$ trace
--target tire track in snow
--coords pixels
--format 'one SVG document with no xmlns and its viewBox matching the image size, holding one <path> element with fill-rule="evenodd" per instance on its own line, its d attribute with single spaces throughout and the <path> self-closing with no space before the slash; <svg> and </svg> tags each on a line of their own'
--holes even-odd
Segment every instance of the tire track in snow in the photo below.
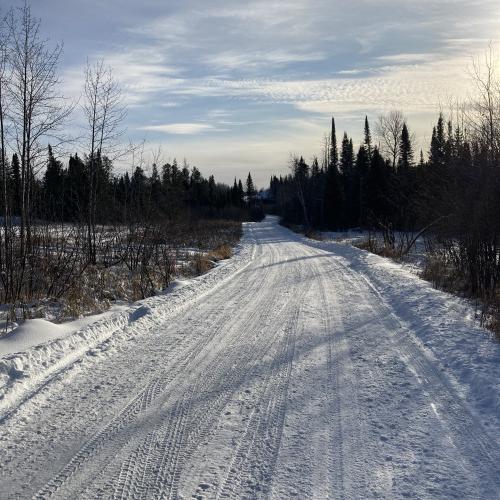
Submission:
<svg viewBox="0 0 500 500">
<path fill-rule="evenodd" d="M 376 340 L 353 339 L 358 343 L 356 358 L 362 360 L 362 369 L 366 372 L 359 377 L 358 387 L 363 387 L 359 382 L 364 378 L 386 384 L 395 384 L 394 376 L 398 379 L 408 398 L 412 393 L 419 397 L 417 401 L 411 399 L 404 401 L 404 406 L 394 408 L 407 414 L 410 407 L 415 406 L 409 415 L 411 419 L 424 418 L 429 429 L 426 433 L 423 422 L 409 420 L 410 427 L 397 436 L 398 449 L 415 449 L 416 442 L 429 441 L 427 445 L 422 444 L 424 451 L 429 448 L 429 453 L 439 441 L 441 448 L 439 452 L 440 468 L 447 468 L 456 478 L 447 495 L 483 498 L 495 498 L 497 491 L 491 480 L 498 473 L 499 454 L 494 441 L 483 428 L 466 402 L 457 392 L 449 379 L 442 371 L 438 363 L 422 350 L 414 335 L 398 317 L 397 313 L 367 277 L 345 265 L 340 259 L 334 258 L 334 265 L 339 289 L 352 291 L 345 297 L 346 303 L 361 303 L 366 311 L 366 325 L 358 324 L 355 328 L 381 332 Z M 391 487 L 391 472 L 393 463 L 392 459 L 383 468 L 388 472 L 380 476 L 379 488 L 374 488 L 374 484 L 369 481 L 366 485 L 372 493 L 384 491 L 384 480 Z M 381 361 L 367 364 L 364 360 L 370 342 L 376 342 L 377 348 L 383 349 Z M 382 411 L 384 403 L 379 401 L 374 413 L 381 414 L 384 420 L 374 421 L 377 428 L 394 427 L 394 423 L 387 421 Z M 428 494 L 434 495 L 438 492 L 433 475 L 429 472 Z M 382 461 L 384 457 L 381 451 L 375 449 L 371 455 L 371 462 Z M 418 392 L 406 382 L 408 376 L 414 379 L 413 385 L 420 386 Z M 436 432 L 436 424 L 432 424 L 433 416 L 442 432 Z M 381 370 L 383 366 L 391 367 L 391 372 Z M 425 412 L 420 399 L 428 407 Z M 346 472 L 344 477 L 349 478 L 353 475 Z M 428 467 L 424 456 L 421 460 Z M 360 486 L 357 476 L 356 489 Z M 374 445 L 373 438 L 368 445 Z M 372 464 L 371 470 L 378 469 Z M 391 491 L 386 489 L 386 496 Z M 447 442 L 443 437 L 448 435 Z M 406 489 L 402 494 L 408 494 Z M 372 407 L 371 401 L 367 406 Z"/>
<path fill-rule="evenodd" d="M 69 480 L 82 465 L 86 463 L 85 475 L 89 477 L 89 469 L 99 470 L 96 463 L 89 465 L 88 461 L 97 451 L 102 455 L 102 441 L 108 440 L 109 450 L 100 460 L 106 464 L 108 458 L 120 448 L 129 448 L 128 435 L 115 437 L 115 428 L 108 426 L 86 445 L 82 449 L 59 474 L 44 488 L 39 493 L 39 498 L 46 498 L 59 491 L 65 482 Z M 242 320 L 236 320 L 224 312 L 223 303 L 216 304 L 215 309 L 218 313 L 213 321 L 214 329 L 204 323 L 204 329 L 209 329 L 209 335 L 204 335 L 201 342 L 197 343 L 193 349 L 174 371 L 168 370 L 169 383 L 180 373 L 187 368 L 206 346 L 220 331 L 228 328 L 228 323 Z M 148 408 L 147 401 L 155 391 L 155 387 L 159 381 L 155 379 L 145 390 L 131 405 L 134 410 L 138 407 Z M 258 320 L 265 303 L 268 299 L 264 296 L 254 295 L 252 300 L 258 300 L 255 305 L 244 308 L 251 312 L 247 320 Z M 266 267 L 263 272 L 257 273 L 257 279 L 252 285 L 257 289 L 265 288 L 270 275 L 270 268 Z M 248 290 L 241 286 L 239 292 L 234 298 L 234 303 L 242 303 L 248 295 Z M 120 428 L 128 423 L 129 419 L 124 417 L 130 412 L 119 415 Z M 102 476 L 110 474 L 110 464 L 99 474 Z M 90 491 L 98 489 L 97 484 L 90 486 Z M 270 254 L 274 258 L 275 250 L 272 246 Z M 177 442 L 179 438 L 176 433 L 173 443 Z M 64 497 L 64 490 L 58 493 Z M 110 477 L 106 476 L 105 481 L 109 481 Z M 244 328 L 239 330 L 244 333 Z M 113 436 L 115 439 L 108 439 Z"/>
<path fill-rule="evenodd" d="M 261 335 L 254 335 L 253 342 L 249 344 L 237 353 L 232 353 L 231 358 L 220 356 L 214 365 L 210 366 L 206 373 L 211 374 L 207 377 L 203 377 L 203 383 L 196 391 L 201 399 L 208 389 L 209 394 L 205 401 L 205 406 L 200 406 L 199 415 L 195 411 L 190 425 L 195 424 L 188 434 L 188 441 L 182 449 L 183 458 L 182 465 L 186 462 L 195 451 L 202 440 L 206 439 L 207 435 L 214 427 L 215 422 L 219 419 L 223 410 L 231 398 L 237 387 L 247 380 L 251 380 L 256 374 L 256 370 L 260 369 L 259 364 L 254 362 L 261 359 L 276 341 L 275 336 L 270 337 L 266 342 Z M 289 303 L 279 312 L 270 307 L 255 310 L 252 319 L 258 326 L 267 323 L 267 318 L 272 315 L 275 323 L 280 324 L 282 320 L 287 321 L 290 311 L 294 306 Z M 163 481 L 170 486 L 164 496 L 168 498 L 177 498 L 180 475 L 180 470 L 172 483 Z M 246 330 L 239 328 L 238 332 L 244 332 L 243 336 L 234 339 L 235 343 L 245 346 L 245 338 L 252 337 L 252 329 Z M 220 394 L 215 398 L 209 393 L 214 385 Z M 231 369 L 234 365 L 238 366 L 238 370 Z M 266 297 L 266 302 L 270 299 Z M 300 292 L 297 297 L 301 296 Z"/>
<path fill-rule="evenodd" d="M 236 372 L 232 367 L 237 364 L 240 369 L 258 356 L 260 351 L 255 349 L 258 345 L 253 347 L 253 358 L 250 354 L 250 350 L 244 350 L 238 358 L 234 356 L 230 358 L 219 356 L 200 376 L 196 383 L 196 387 L 187 390 L 191 396 L 185 406 L 184 411 L 186 418 L 182 419 L 181 425 L 176 421 L 172 424 L 166 426 L 174 425 L 179 427 L 179 431 L 167 439 L 160 448 L 164 450 L 158 460 L 161 465 L 152 472 L 155 488 L 152 494 L 156 497 L 176 498 L 181 466 L 196 448 L 199 442 L 209 430 L 214 421 L 219 415 L 232 393 L 228 392 L 233 387 L 237 387 L 245 376 L 245 371 Z M 249 324 L 266 319 L 261 310 L 267 298 L 261 297 L 249 316 L 245 316 L 225 328 L 229 332 L 235 330 L 241 337 L 231 337 L 232 342 L 237 344 L 244 341 L 244 337 L 249 334 L 240 326 L 243 321 Z M 220 383 L 222 379 L 224 386 L 216 388 L 221 394 L 217 397 L 212 397 L 210 391 L 216 382 Z M 201 406 L 199 411 L 190 415 L 193 404 L 201 401 L 205 400 L 206 406 Z M 192 400 L 196 393 L 196 401 Z M 171 466 L 172 460 L 176 466 Z M 268 308 L 268 315 L 272 312 Z M 220 342 L 225 342 L 223 337 Z"/>
<path fill-rule="evenodd" d="M 260 397 L 249 419 L 242 437 L 231 460 L 227 475 L 218 490 L 216 498 L 264 497 L 268 495 L 279 451 L 285 416 L 288 390 L 294 355 L 297 326 L 303 300 L 312 284 L 309 280 L 299 289 L 287 308 L 287 313 L 290 317 L 284 328 L 285 336 L 277 353 L 272 362 L 266 377 Z M 300 268 L 297 271 L 299 278 L 302 274 Z"/>
<path fill-rule="evenodd" d="M 351 308 L 342 303 L 337 291 L 346 289 L 333 259 L 329 259 L 327 265 L 320 264 L 318 268 L 318 284 L 325 324 L 325 333 L 328 339 L 328 358 L 327 367 L 330 382 L 329 393 L 330 412 L 335 421 L 329 428 L 331 438 L 330 455 L 330 485 L 333 498 L 356 498 L 375 494 L 386 497 L 391 497 L 390 486 L 390 474 L 386 463 L 377 455 L 376 450 L 366 451 L 371 444 L 363 405 L 359 392 L 360 378 L 355 369 L 353 362 L 351 333 L 349 329 L 349 320 L 342 315 Z M 369 369 L 372 380 L 381 380 L 382 375 L 377 365 L 370 365 Z M 377 464 L 377 476 L 371 473 L 374 464 Z M 336 308 L 335 313 L 332 307 L 332 299 Z"/>
<path fill-rule="evenodd" d="M 261 397 L 249 419 L 244 435 L 231 462 L 228 475 L 223 483 L 217 498 L 234 498 L 241 495 L 235 493 L 245 479 L 247 488 L 251 480 L 254 488 L 259 487 L 258 493 L 263 493 L 271 479 L 277 454 L 279 450 L 279 442 L 282 431 L 284 415 L 284 408 L 291 362 L 293 358 L 290 337 L 294 321 L 292 321 L 292 325 L 286 327 L 287 339 L 281 351 L 273 362 Z M 256 490 L 252 488 L 251 493 L 256 494 Z M 268 474 L 263 474 L 262 470 L 257 469 L 264 469 Z"/>
<path fill-rule="evenodd" d="M 415 341 L 415 335 L 406 327 L 393 308 L 389 306 L 375 286 L 364 275 L 357 277 L 368 285 L 369 292 L 375 299 L 375 306 L 387 330 L 391 333 L 389 339 L 394 349 L 417 379 L 422 388 L 431 408 L 443 431 L 447 435 L 452 447 L 461 450 L 457 460 L 464 462 L 464 470 L 474 469 L 477 475 L 477 494 L 482 498 L 493 498 L 498 494 L 498 490 L 491 485 L 490 479 L 498 473 L 498 465 L 500 461 L 500 453 L 494 443 L 493 439 L 483 427 L 468 405 L 457 392 L 450 381 L 440 370 L 435 360 L 431 360 Z M 474 458 L 480 449 L 481 460 Z"/>
<path fill-rule="evenodd" d="M 166 388 L 182 371 L 186 369 L 189 365 L 223 328 L 233 319 L 224 310 L 223 304 L 225 298 L 224 295 L 212 310 L 216 312 L 210 324 L 204 323 L 203 330 L 208 329 L 209 334 L 202 335 L 201 340 L 195 344 L 174 368 L 163 371 L 160 376 L 151 381 L 146 388 L 131 401 L 114 419 L 83 446 L 80 450 L 61 471 L 38 492 L 35 498 L 47 498 L 55 494 L 76 472 L 84 463 L 88 463 L 98 452 L 102 452 L 105 443 L 109 442 L 109 450 L 102 462 L 107 463 L 106 458 L 116 453 L 117 444 L 120 448 L 128 444 L 128 435 L 118 436 L 119 431 L 150 407 L 152 401 L 155 401 L 158 396 L 163 394 Z M 262 287 L 268 278 L 269 272 L 257 273 L 257 287 Z M 235 303 L 242 302 L 247 295 L 247 290 L 240 288 L 234 298 Z M 97 464 L 91 464 L 98 470 Z"/>
</svg>

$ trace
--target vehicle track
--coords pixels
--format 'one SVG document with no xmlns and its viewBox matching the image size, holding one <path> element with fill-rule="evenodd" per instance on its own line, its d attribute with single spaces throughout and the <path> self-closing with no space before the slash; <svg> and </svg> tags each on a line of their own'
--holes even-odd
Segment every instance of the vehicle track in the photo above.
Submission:
<svg viewBox="0 0 500 500">
<path fill-rule="evenodd" d="M 81 492 L 86 483 L 85 496 L 91 496 L 92 491 L 101 491 L 105 482 L 104 489 L 115 483 L 114 475 L 124 478 L 136 475 L 122 469 L 127 468 L 135 468 L 133 461 L 128 456 L 117 472 L 115 460 L 110 460 L 118 450 L 129 450 L 131 446 L 128 434 L 119 431 L 144 414 L 153 403 L 158 404 L 158 400 L 172 381 L 176 379 L 221 331 L 235 331 L 240 335 L 233 339 L 236 346 L 245 330 L 237 327 L 239 323 L 223 312 L 223 307 L 218 307 L 219 312 L 212 321 L 213 326 L 203 325 L 209 331 L 188 353 L 178 365 L 166 370 L 148 384 L 144 390 L 111 422 L 92 439 L 86 443 L 61 472 L 39 491 L 37 498 L 47 498 L 57 493 L 61 498 L 73 492 L 70 485 L 75 483 Z M 184 442 L 187 434 L 185 430 L 192 401 L 188 399 L 174 411 L 161 418 L 162 422 L 168 422 L 165 427 L 177 429 L 173 435 L 167 433 L 159 445 L 144 447 L 140 442 L 142 438 L 134 438 L 138 449 L 147 450 L 157 455 L 158 448 L 163 450 L 161 459 L 140 456 L 136 459 L 151 465 L 145 467 L 143 471 L 143 480 L 147 481 L 153 471 L 155 485 L 152 489 L 145 488 L 145 495 L 163 496 L 165 487 L 169 489 L 169 495 L 175 495 L 179 476 L 177 472 L 180 455 L 187 456 L 194 446 Z M 246 320 L 250 325 L 254 321 L 261 322 L 264 318 L 262 311 L 273 313 L 272 309 L 264 307 L 269 298 L 256 295 L 257 301 L 253 306 L 247 308 Z M 230 385 L 238 386 L 234 377 L 225 379 L 225 385 L 219 397 L 211 401 L 211 406 L 220 412 L 232 393 L 224 393 Z M 203 418 L 198 419 L 199 424 L 195 433 L 202 434 L 207 431 L 218 413 L 202 408 Z M 221 367 L 213 366 L 196 392 L 203 395 L 206 387 L 210 387 L 210 382 L 219 380 L 216 374 L 220 373 Z M 264 267 L 264 273 L 258 273 L 259 277 L 254 285 L 256 289 L 263 289 L 273 267 Z M 230 367 L 240 360 L 233 355 L 231 359 L 220 358 L 218 364 L 225 362 L 227 367 L 224 373 L 231 373 Z M 262 343 L 256 336 L 256 345 L 251 346 L 255 356 L 267 349 L 267 345 Z M 114 487 L 116 496 L 129 496 L 125 486 Z M 89 485 L 85 477 L 72 478 L 80 468 L 87 478 L 93 477 L 93 484 Z M 272 246 L 266 256 L 272 261 L 275 256 L 275 250 Z M 247 358 L 250 350 L 245 349 L 240 357 Z M 239 382 L 245 378 L 245 371 L 239 374 Z M 82 469 L 83 464 L 87 464 L 91 458 L 93 462 L 91 468 L 87 465 Z M 235 295 L 235 302 L 241 301 L 241 296 Z M 159 425 L 152 423 L 146 418 L 148 425 Z M 138 450 L 129 452 L 134 455 L 138 454 Z M 240 290 L 240 295 L 246 295 L 244 290 Z M 95 460 L 96 455 L 100 455 L 100 460 Z M 96 464 L 103 464 L 104 468 Z M 255 350 L 260 346 L 261 350 Z"/>
<path fill-rule="evenodd" d="M 95 435 L 92 439 L 88 441 L 60 472 L 39 491 L 35 498 L 47 498 L 55 494 L 75 473 L 85 463 L 103 449 L 106 443 L 109 443 L 109 448 L 103 458 L 103 463 L 107 462 L 109 457 L 115 453 L 118 447 L 126 446 L 128 442 L 128 435 L 119 436 L 118 432 L 150 407 L 153 401 L 157 401 L 171 383 L 200 353 L 213 339 L 233 318 L 226 314 L 222 305 L 224 298 L 222 298 L 219 304 L 212 308 L 215 312 L 208 322 L 203 324 L 203 329 L 207 331 L 179 360 L 174 360 L 174 365 L 163 371 L 132 399 L 118 415 Z M 269 270 L 258 274 L 256 286 L 260 288 L 264 285 L 269 275 Z M 242 287 L 234 296 L 234 301 L 238 302 L 248 294 Z M 257 310 L 255 307 L 249 310 Z M 95 464 L 97 470 L 100 468 Z"/>
<path fill-rule="evenodd" d="M 239 348 L 232 352 L 230 357 L 225 355 L 219 355 L 200 376 L 195 390 L 190 391 L 191 397 L 189 409 L 192 415 L 183 420 L 181 427 L 182 431 L 165 443 L 164 454 L 161 458 L 159 470 L 155 470 L 157 490 L 153 491 L 154 497 L 176 498 L 183 465 L 195 451 L 201 441 L 205 439 L 215 426 L 216 421 L 220 418 L 222 411 L 237 389 L 246 380 L 252 379 L 262 367 L 256 362 L 277 343 L 276 335 L 272 335 L 268 338 L 264 339 L 250 328 L 246 331 L 238 326 L 230 340 Z M 296 302 L 306 291 L 298 291 L 294 301 L 286 305 L 281 311 L 277 311 L 272 308 L 256 308 L 246 321 L 250 325 L 254 322 L 258 324 L 265 323 L 272 313 L 278 324 L 289 316 L 292 309 L 296 309 Z M 175 466 L 165 467 L 165 456 L 174 456 Z M 233 366 L 239 367 L 236 371 Z"/>
</svg>

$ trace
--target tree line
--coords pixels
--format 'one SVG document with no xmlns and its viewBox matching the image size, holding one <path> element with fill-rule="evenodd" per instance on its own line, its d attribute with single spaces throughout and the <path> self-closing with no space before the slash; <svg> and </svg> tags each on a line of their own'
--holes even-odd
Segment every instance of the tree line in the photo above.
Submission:
<svg viewBox="0 0 500 500">
<path fill-rule="evenodd" d="M 290 161 L 290 175 L 271 178 L 270 191 L 276 201 L 277 209 L 287 223 L 303 224 L 310 228 L 333 230 L 357 227 L 390 227 L 411 229 L 418 224 L 412 212 L 415 208 L 415 195 L 420 192 L 417 185 L 425 174 L 426 167 L 438 161 L 433 153 L 427 163 L 422 160 L 418 164 L 414 160 L 415 155 L 408 126 L 400 112 L 393 112 L 379 120 L 378 127 L 381 138 L 387 138 L 385 152 L 381 144 L 374 146 L 368 118 L 365 116 L 364 141 L 355 152 L 353 140 L 344 132 L 339 148 L 337 141 L 335 119 L 332 117 L 330 134 L 326 137 L 321 163 L 315 156 L 309 165 L 302 156 L 294 156 Z M 432 140 L 445 142 L 453 139 L 447 138 L 442 134 L 443 116 L 438 121 L 439 137 Z M 388 135 L 393 133 L 397 138 L 394 142 Z"/>
<path fill-rule="evenodd" d="M 291 157 L 289 175 L 271 177 L 270 191 L 275 201 L 275 209 L 285 223 L 301 225 L 307 229 L 335 230 L 356 227 L 381 231 L 387 244 L 394 245 L 394 231 L 427 236 L 441 252 L 442 265 L 434 279 L 439 282 L 453 276 L 452 287 L 482 298 L 499 306 L 500 260 L 500 84 L 494 77 L 495 55 L 490 49 L 483 64 L 473 63 L 475 97 L 466 103 L 454 105 L 448 117 L 441 112 L 432 131 L 428 152 L 415 151 L 413 137 L 403 112 L 393 111 L 378 118 L 373 136 L 368 120 L 365 116 L 363 140 L 356 150 L 352 139 L 345 132 L 338 145 L 334 118 L 325 140 L 322 154 L 307 163 L 302 156 Z M 407 240 L 414 243 L 413 237 Z"/>
<path fill-rule="evenodd" d="M 217 182 L 212 174 L 206 179 L 197 167 L 191 167 L 185 159 L 181 168 L 174 158 L 173 163 L 168 162 L 159 167 L 154 162 L 149 170 L 137 165 L 130 173 L 114 173 L 112 161 L 98 152 L 92 163 L 87 156 L 81 157 L 76 153 L 70 156 L 66 166 L 55 157 L 51 146 L 48 145 L 46 166 L 43 173 L 34 179 L 32 184 L 33 214 L 37 221 L 79 223 L 86 220 L 89 204 L 95 203 L 95 223 L 100 224 L 116 224 L 141 223 L 152 218 L 174 220 L 191 216 L 200 218 L 213 217 L 241 219 L 246 216 L 246 210 L 256 193 L 250 172 L 244 188 L 242 181 L 235 178 L 233 186 Z M 19 156 L 14 153 L 10 162 L 6 161 L 7 205 L 2 199 L 2 214 L 6 209 L 14 214 L 21 214 L 20 194 L 21 190 Z M 90 185 L 92 171 L 95 185 L 93 200 Z"/>
</svg>

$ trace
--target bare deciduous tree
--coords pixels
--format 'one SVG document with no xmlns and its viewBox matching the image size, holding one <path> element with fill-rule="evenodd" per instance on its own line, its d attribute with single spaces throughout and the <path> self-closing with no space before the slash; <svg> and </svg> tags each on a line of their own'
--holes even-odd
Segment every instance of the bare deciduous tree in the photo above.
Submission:
<svg viewBox="0 0 500 500">
<path fill-rule="evenodd" d="M 322 166 L 325 170 L 328 168 L 331 162 L 331 136 L 329 133 L 325 133 L 323 137 L 322 144 L 321 143 L 322 151 L 321 149 Z"/>
<path fill-rule="evenodd" d="M 391 158 L 393 168 L 396 168 L 399 155 L 399 148 L 402 130 L 405 122 L 405 118 L 402 112 L 398 110 L 394 110 L 385 115 L 380 116 L 376 125 L 376 134 L 380 141 L 382 151 Z"/>
<path fill-rule="evenodd" d="M 7 274 L 12 265 L 9 261 L 10 252 L 9 251 L 9 231 L 10 221 L 8 217 L 8 197 L 7 174 L 6 143 L 6 129 L 5 131 L 6 122 L 5 118 L 6 112 L 6 87 L 9 80 L 8 69 L 8 32 L 6 28 L 5 18 L 0 18 L 0 147 L 1 177 L 3 185 L 3 207 L 4 211 L 3 216 L 3 241 L 0 234 L 0 270 L 2 270 L 1 277 L 4 288 L 6 288 L 8 278 Z"/>
<path fill-rule="evenodd" d="M 104 155 L 111 157 L 119 156 L 120 152 L 119 145 L 119 139 L 123 133 L 122 124 L 126 114 L 123 102 L 122 90 L 113 75 L 111 68 L 105 66 L 103 61 L 99 60 L 94 64 L 87 63 L 85 74 L 84 100 L 83 109 L 87 123 L 89 142 L 87 146 L 89 153 L 89 196 L 87 214 L 87 231 L 88 257 L 90 262 L 95 263 L 96 259 L 96 222 L 97 194 L 99 179 L 97 170 Z"/>
<path fill-rule="evenodd" d="M 43 140 L 54 138 L 58 141 L 62 138 L 61 128 L 72 109 L 58 92 L 59 82 L 57 71 L 62 46 L 58 44 L 53 48 L 49 48 L 47 40 L 41 38 L 40 29 L 40 20 L 33 17 L 29 5 L 24 6 L 10 11 L 6 19 L 9 41 L 7 50 L 10 69 L 10 76 L 7 88 L 9 96 L 9 120 L 11 124 L 15 149 L 19 152 L 21 171 L 20 202 L 21 208 L 19 278 L 15 295 L 19 294 L 26 268 L 27 258 L 31 248 L 32 184 L 38 169 L 42 164 L 46 147 Z"/>
<path fill-rule="evenodd" d="M 490 43 L 483 60 L 476 58 L 472 60 L 471 76 L 477 91 L 471 103 L 471 108 L 475 115 L 469 120 L 469 124 L 477 136 L 487 146 L 490 164 L 496 163 L 500 156 L 500 82 L 496 68 L 498 64 L 497 60 L 498 56 L 495 52 L 493 47 Z"/>
</svg>

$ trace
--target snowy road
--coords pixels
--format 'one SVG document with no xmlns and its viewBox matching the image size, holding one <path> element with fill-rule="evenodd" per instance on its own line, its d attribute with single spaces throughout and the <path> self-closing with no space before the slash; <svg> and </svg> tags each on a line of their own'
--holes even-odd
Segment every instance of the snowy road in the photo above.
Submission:
<svg viewBox="0 0 500 500">
<path fill-rule="evenodd" d="M 0 498 L 269 498 L 499 498 L 500 457 L 495 429 L 495 407 L 487 422 L 457 379 L 452 365 L 449 369 L 426 348 L 396 303 L 352 262 L 362 252 L 338 245 L 338 251 L 316 248 L 270 219 L 250 227 L 246 245 L 251 245 L 253 258 L 214 290 L 192 300 L 190 306 L 166 319 L 161 326 L 117 343 L 110 352 L 92 350 L 47 381 L 0 423 Z M 439 302 L 433 318 L 425 320 L 427 330 L 440 321 Z"/>
</svg>

